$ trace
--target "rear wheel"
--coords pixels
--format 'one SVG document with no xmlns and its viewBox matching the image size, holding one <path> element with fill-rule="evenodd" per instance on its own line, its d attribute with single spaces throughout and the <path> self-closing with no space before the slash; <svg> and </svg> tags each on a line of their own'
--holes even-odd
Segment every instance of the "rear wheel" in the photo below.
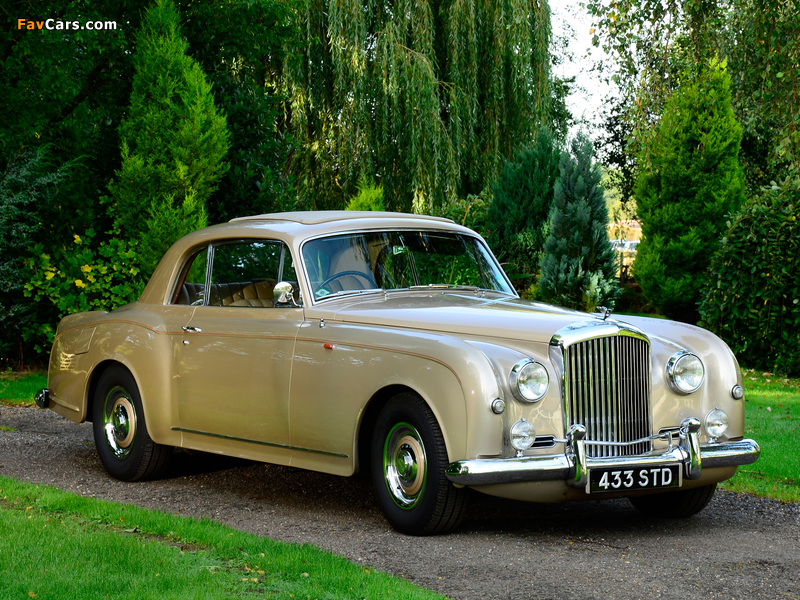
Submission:
<svg viewBox="0 0 800 600">
<path fill-rule="evenodd" d="M 115 365 L 107 369 L 101 376 L 96 389 L 93 406 L 93 426 L 95 443 L 101 462 L 109 474 L 118 479 L 126 481 L 135 481 L 155 478 L 164 472 L 173 448 L 154 443 L 148 433 L 140 395 L 135 380 L 128 370 L 121 366 Z"/>
<path fill-rule="evenodd" d="M 452 485 L 445 475 L 448 458 L 443 436 L 435 417 L 423 400 L 414 394 L 404 393 L 395 397 L 384 407 L 378 418 L 372 444 L 372 468 L 373 482 L 380 505 L 388 521 L 398 531 L 413 535 L 427 535 L 447 532 L 458 526 L 464 515 L 466 503 L 466 491 Z"/>
<path fill-rule="evenodd" d="M 668 493 L 628 498 L 632 505 L 638 510 L 648 516 L 662 518 L 686 518 L 698 513 L 704 509 L 712 498 L 716 490 L 716 483 L 711 485 Z"/>
</svg>

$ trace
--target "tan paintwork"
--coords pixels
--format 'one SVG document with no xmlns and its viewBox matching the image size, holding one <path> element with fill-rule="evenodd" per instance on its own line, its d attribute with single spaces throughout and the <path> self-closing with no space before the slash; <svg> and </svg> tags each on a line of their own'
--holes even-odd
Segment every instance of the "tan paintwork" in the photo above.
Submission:
<svg viewBox="0 0 800 600">
<path fill-rule="evenodd" d="M 295 258 L 304 307 L 256 309 L 170 305 L 182 265 L 195 248 L 212 240 L 265 238 L 284 241 L 296 258 L 305 239 L 336 232 L 390 228 L 433 229 L 473 233 L 447 220 L 386 213 L 331 213 L 269 215 L 239 220 L 190 234 L 175 244 L 164 257 L 139 301 L 110 313 L 94 312 L 68 316 L 59 326 L 51 355 L 49 381 L 51 408 L 77 423 L 91 418 L 92 386 L 106 365 L 118 362 L 130 370 L 140 389 L 147 425 L 154 442 L 346 475 L 357 471 L 360 438 L 371 434 L 361 426 L 371 404 L 402 388 L 413 390 L 427 402 L 441 426 L 451 461 L 513 454 L 506 441 L 509 425 L 523 417 L 535 424 L 539 435 L 565 436 L 562 403 L 557 371 L 549 360 L 549 342 L 554 333 L 568 324 L 601 318 L 506 296 L 434 291 L 380 293 L 315 302 Z M 651 341 L 653 430 L 675 426 L 688 417 L 702 418 L 716 406 L 728 411 L 731 421 L 726 439 L 743 437 L 744 401 L 731 399 L 730 389 L 742 380 L 735 358 L 723 342 L 703 329 L 662 320 L 619 317 L 646 333 Z M 508 373 L 516 361 L 531 356 L 546 366 L 552 383 L 543 401 L 530 405 L 514 400 L 508 387 Z M 665 366 L 670 356 L 682 348 L 698 354 L 706 365 L 706 382 L 698 392 L 683 397 L 666 386 Z M 485 487 L 487 493 L 538 501 L 556 501 L 585 495 L 559 481 Z M 730 468 L 705 470 L 701 483 L 723 480 L 734 473 Z M 497 398 L 505 399 L 507 410 L 501 415 L 493 414 L 490 403 Z M 527 451 L 531 454 L 555 452 L 551 448 Z M 201 332 L 183 331 L 188 325 L 200 326 Z"/>
</svg>

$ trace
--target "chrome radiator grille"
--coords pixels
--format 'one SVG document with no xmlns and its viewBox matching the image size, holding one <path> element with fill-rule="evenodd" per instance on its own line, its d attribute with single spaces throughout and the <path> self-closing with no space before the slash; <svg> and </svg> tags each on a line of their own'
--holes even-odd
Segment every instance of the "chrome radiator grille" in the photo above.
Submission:
<svg viewBox="0 0 800 600">
<path fill-rule="evenodd" d="M 564 368 L 565 398 L 568 426 L 578 423 L 587 428 L 586 441 L 619 442 L 630 442 L 650 435 L 650 347 L 646 340 L 624 335 L 615 335 L 573 343 L 564 349 Z M 624 446 L 586 444 L 587 455 L 593 457 L 629 456 L 649 452 L 652 447 L 652 442 L 641 442 L 636 444 Z"/>
</svg>

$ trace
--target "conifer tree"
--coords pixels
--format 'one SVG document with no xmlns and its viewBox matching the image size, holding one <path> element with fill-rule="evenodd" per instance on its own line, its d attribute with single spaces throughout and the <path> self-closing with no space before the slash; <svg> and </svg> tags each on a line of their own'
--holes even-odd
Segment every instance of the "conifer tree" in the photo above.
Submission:
<svg viewBox="0 0 800 600">
<path fill-rule="evenodd" d="M 112 209 L 120 235 L 140 242 L 139 247 L 143 277 L 149 276 L 163 253 L 177 238 L 206 224 L 205 204 L 227 167 L 223 161 L 230 144 L 225 118 L 215 107 L 210 86 L 198 64 L 186 54 L 189 45 L 181 38 L 178 13 L 172 0 L 158 0 L 146 13 L 137 40 L 133 86 L 129 110 L 120 127 L 122 165 L 110 187 L 114 203 Z"/>
<path fill-rule="evenodd" d="M 725 215 L 736 211 L 744 201 L 744 179 L 738 158 L 742 132 L 731 108 L 730 78 L 723 63 L 715 61 L 693 81 L 677 90 L 669 99 L 660 123 L 646 152 L 639 160 L 640 170 L 636 188 L 637 207 L 642 226 L 643 240 L 639 244 L 633 272 L 645 295 L 662 313 L 670 318 L 693 323 L 697 321 L 700 292 L 707 280 L 709 261 L 717 248 L 725 226 Z"/>
<path fill-rule="evenodd" d="M 612 308 L 619 291 L 615 276 L 616 258 L 607 235 L 608 214 L 605 202 L 599 165 L 594 162 L 591 140 L 579 134 L 571 143 L 572 155 L 563 152 L 560 163 L 560 179 L 555 183 L 554 200 L 549 221 L 549 234 L 545 242 L 538 293 L 542 299 L 567 307 L 593 312 L 601 305 Z"/>
<path fill-rule="evenodd" d="M 519 273 L 530 274 L 537 270 L 541 259 L 547 222 L 553 202 L 554 185 L 559 175 L 559 153 L 549 129 L 540 128 L 533 143 L 519 151 L 515 158 L 505 163 L 494 188 L 494 195 L 487 212 L 487 224 L 490 230 L 491 245 L 500 253 L 501 260 L 511 264 L 512 270 Z"/>
</svg>

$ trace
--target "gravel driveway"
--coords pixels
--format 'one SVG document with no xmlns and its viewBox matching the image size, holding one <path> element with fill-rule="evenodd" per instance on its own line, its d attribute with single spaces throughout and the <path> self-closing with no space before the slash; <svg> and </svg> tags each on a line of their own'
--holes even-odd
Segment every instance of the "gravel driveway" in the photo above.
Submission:
<svg viewBox="0 0 800 600">
<path fill-rule="evenodd" d="M 406 578 L 417 584 L 457 599 L 642 598 L 740 598 L 755 599 L 800 598 L 800 504 L 787 504 L 719 491 L 707 509 L 694 518 L 678 521 L 653 520 L 640 516 L 624 501 L 535 505 L 495 499 L 475 494 L 469 516 L 457 534 L 430 538 L 407 537 L 390 530 L 378 509 L 367 479 L 348 479 L 293 469 L 200 454 L 179 454 L 168 477 L 155 482 L 125 483 L 108 478 L 95 453 L 90 424 L 75 425 L 52 412 L 29 408 L 1 407 L 0 426 L 14 429 L 0 432 L 0 473 L 22 480 L 50 485 L 86 496 L 102 498 L 189 516 L 205 516 L 251 533 L 296 543 L 311 543 L 360 563 Z"/>
</svg>

